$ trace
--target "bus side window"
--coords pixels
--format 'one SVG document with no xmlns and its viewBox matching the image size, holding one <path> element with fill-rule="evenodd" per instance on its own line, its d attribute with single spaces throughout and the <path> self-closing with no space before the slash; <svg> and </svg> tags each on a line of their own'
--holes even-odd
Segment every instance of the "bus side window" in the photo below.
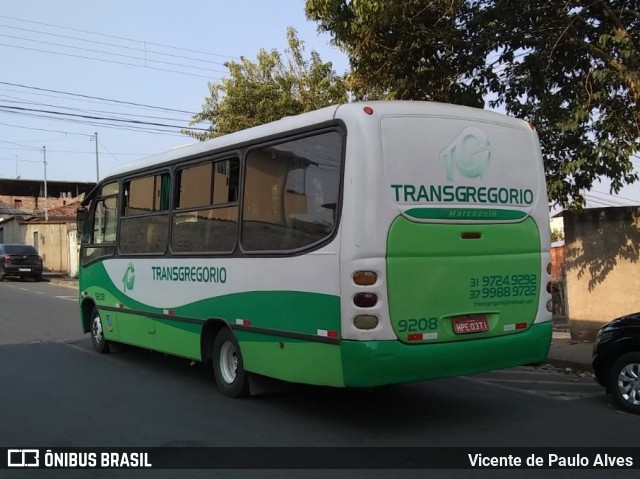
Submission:
<svg viewBox="0 0 640 479">
<path fill-rule="evenodd" d="M 243 220 L 241 238 L 241 243 L 245 251 L 285 252 L 311 246 L 329 237 L 335 229 L 340 183 L 340 169 L 342 158 L 342 135 L 333 131 L 256 149 L 247 154 L 244 190 Z"/>
<path fill-rule="evenodd" d="M 171 242 L 173 252 L 180 253 L 200 252 L 229 253 L 234 250 L 237 242 L 238 200 L 239 160 L 234 158 L 195 165 L 180 169 L 176 174 L 176 193 Z"/>
<path fill-rule="evenodd" d="M 123 217 L 120 222 L 119 252 L 123 254 L 146 254 L 150 253 L 159 254 L 166 252 L 168 237 L 169 216 L 168 212 L 170 199 L 170 177 L 168 173 L 163 173 L 143 177 L 135 178 L 125 183 L 124 194 Z"/>
</svg>

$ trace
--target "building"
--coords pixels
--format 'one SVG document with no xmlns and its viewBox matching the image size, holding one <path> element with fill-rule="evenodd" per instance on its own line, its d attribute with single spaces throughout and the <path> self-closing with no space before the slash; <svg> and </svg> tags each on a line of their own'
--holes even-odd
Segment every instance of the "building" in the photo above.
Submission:
<svg viewBox="0 0 640 479">
<path fill-rule="evenodd" d="M 33 245 L 42 254 L 45 271 L 57 272 L 74 276 L 77 272 L 77 247 L 75 219 L 77 209 L 82 199 L 96 184 L 91 182 L 55 181 L 47 181 L 47 198 L 44 197 L 44 182 L 39 180 L 26 180 L 0 179 L 0 243 L 20 243 Z"/>
</svg>

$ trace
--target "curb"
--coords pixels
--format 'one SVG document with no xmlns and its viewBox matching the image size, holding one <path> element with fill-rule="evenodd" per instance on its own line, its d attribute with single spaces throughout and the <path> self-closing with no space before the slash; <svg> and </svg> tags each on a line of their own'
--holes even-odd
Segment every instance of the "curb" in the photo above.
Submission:
<svg viewBox="0 0 640 479">
<path fill-rule="evenodd" d="M 62 286 L 78 290 L 78 282 L 74 280 L 51 279 L 49 279 L 45 278 L 44 282 L 45 281 L 55 285 Z"/>
</svg>

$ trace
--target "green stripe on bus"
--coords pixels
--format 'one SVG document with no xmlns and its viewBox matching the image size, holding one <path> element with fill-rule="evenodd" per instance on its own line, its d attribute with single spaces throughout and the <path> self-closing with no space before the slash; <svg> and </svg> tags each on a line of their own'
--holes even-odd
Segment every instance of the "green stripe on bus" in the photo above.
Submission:
<svg viewBox="0 0 640 479">
<path fill-rule="evenodd" d="M 202 326 L 207 319 L 218 318 L 232 325 L 239 319 L 250 321 L 253 327 L 285 331 L 317 336 L 319 330 L 340 331 L 340 300 L 338 296 L 298 291 L 249 291 L 208 298 L 172 308 L 157 308 L 134 300 L 123 293 L 110 279 L 102 263 L 96 263 L 86 268 L 84 273 L 83 289 L 98 305 L 115 309 L 101 312 L 105 337 L 110 340 L 119 341 L 198 360 L 201 360 L 200 341 Z M 288 353 L 296 351 L 292 358 L 300 364 L 292 369 L 291 377 L 284 377 L 285 373 L 279 372 L 277 378 L 293 381 L 297 370 L 304 366 L 308 373 L 332 364 L 330 371 L 312 373 L 318 375 L 319 384 L 342 384 L 341 373 L 335 369 L 336 356 L 339 360 L 339 346 L 323 344 L 319 347 L 308 341 L 263 334 L 241 332 L 236 330 L 234 334 L 238 337 L 243 354 L 247 351 L 253 358 L 258 358 L 252 351 L 279 347 L 280 341 L 290 345 L 300 342 L 305 347 L 289 346 Z M 202 324 L 174 320 L 167 316 L 157 318 L 136 314 L 135 311 L 162 314 L 165 309 L 171 309 L 176 317 L 199 319 Z M 261 364 L 254 359 L 250 359 L 248 370 L 260 372 L 270 363 Z M 322 351 L 316 362 L 311 362 L 305 350 L 307 346 L 313 351 Z M 279 358 L 272 366 L 278 371 L 284 367 Z M 122 309 L 113 308 L 119 303 L 123 305 Z"/>
<path fill-rule="evenodd" d="M 518 220 L 526 217 L 527 213 L 515 210 L 478 208 L 412 208 L 405 211 L 405 215 L 418 219 L 449 220 L 468 220 L 472 221 L 479 220 Z"/>
</svg>

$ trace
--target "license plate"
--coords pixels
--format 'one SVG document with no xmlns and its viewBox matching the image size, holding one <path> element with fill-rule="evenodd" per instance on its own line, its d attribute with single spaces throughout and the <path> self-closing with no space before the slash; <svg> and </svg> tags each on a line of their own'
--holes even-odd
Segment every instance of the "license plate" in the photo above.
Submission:
<svg viewBox="0 0 640 479">
<path fill-rule="evenodd" d="M 454 328 L 455 334 L 467 334 L 484 332 L 489 330 L 489 325 L 486 316 L 479 315 L 477 316 L 470 316 L 455 318 L 452 320 Z"/>
<path fill-rule="evenodd" d="M 29 268 L 19 268 L 18 271 L 21 272 L 29 272 L 32 270 Z"/>
</svg>

